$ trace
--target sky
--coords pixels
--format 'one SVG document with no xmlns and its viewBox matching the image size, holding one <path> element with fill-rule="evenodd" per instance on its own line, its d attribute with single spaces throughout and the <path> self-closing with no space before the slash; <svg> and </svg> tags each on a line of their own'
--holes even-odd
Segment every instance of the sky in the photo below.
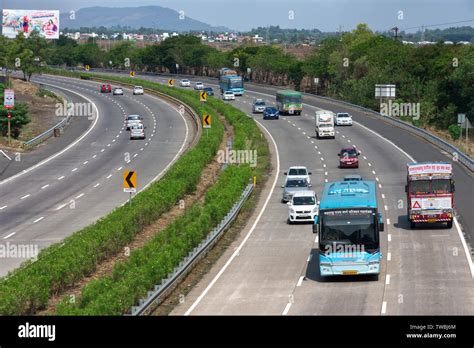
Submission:
<svg viewBox="0 0 474 348">
<path fill-rule="evenodd" d="M 171 8 L 178 11 L 184 11 L 185 16 L 216 26 L 225 26 L 237 31 L 245 31 L 259 26 L 278 25 L 283 28 L 314 29 L 325 31 L 348 31 L 354 29 L 358 23 L 367 23 L 372 30 L 385 31 L 396 26 L 408 32 L 415 32 L 423 25 L 436 25 L 429 28 L 446 28 L 450 26 L 474 25 L 474 0 L 237 0 L 231 1 L 225 0 L 69 0 L 0 0 L 1 8 L 48 9 L 58 9 L 62 11 L 76 10 L 81 8 L 95 6 L 118 7 L 130 7 L 152 5 L 157 5 Z M 449 25 L 437 25 L 468 20 L 471 22 Z"/>
</svg>

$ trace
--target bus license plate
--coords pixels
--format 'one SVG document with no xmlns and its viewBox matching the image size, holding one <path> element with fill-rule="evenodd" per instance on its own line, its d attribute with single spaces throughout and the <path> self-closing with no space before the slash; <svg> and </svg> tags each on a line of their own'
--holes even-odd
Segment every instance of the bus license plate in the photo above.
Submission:
<svg viewBox="0 0 474 348">
<path fill-rule="evenodd" d="M 354 275 L 358 274 L 358 271 L 356 270 L 345 270 L 347 271 L 343 271 L 343 275 Z"/>
</svg>

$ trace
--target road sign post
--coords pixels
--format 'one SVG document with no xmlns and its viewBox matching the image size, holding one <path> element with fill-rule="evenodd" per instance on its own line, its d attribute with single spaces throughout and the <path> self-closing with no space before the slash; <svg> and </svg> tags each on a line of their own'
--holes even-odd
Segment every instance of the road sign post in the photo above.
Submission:
<svg viewBox="0 0 474 348">
<path fill-rule="evenodd" d="M 14 94 L 14 90 L 10 89 L 5 89 L 4 92 L 4 107 L 8 110 L 7 119 L 7 127 L 8 141 L 8 145 L 11 146 L 11 115 L 10 110 L 14 108 L 14 102 L 15 98 Z"/>
<path fill-rule="evenodd" d="M 137 188 L 136 178 L 137 176 L 135 171 L 131 171 L 127 170 L 123 172 L 123 191 L 129 193 L 129 204 L 131 204 L 132 193 L 136 193 L 136 186 Z"/>
<path fill-rule="evenodd" d="M 169 79 L 168 81 L 168 85 L 169 87 L 173 87 L 174 85 L 174 80 L 173 79 Z"/>
</svg>

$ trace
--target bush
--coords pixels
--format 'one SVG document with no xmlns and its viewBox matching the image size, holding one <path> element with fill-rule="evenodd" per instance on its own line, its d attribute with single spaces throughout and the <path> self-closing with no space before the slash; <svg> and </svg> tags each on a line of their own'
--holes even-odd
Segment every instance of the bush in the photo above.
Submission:
<svg viewBox="0 0 474 348">
<path fill-rule="evenodd" d="M 448 130 L 451 136 L 454 141 L 460 138 L 461 132 L 461 127 L 456 124 L 453 124 L 448 127 Z"/>
</svg>

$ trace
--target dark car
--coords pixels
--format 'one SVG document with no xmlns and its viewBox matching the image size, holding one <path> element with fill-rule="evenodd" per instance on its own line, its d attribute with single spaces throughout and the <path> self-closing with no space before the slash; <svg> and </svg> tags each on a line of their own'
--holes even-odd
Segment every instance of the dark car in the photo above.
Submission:
<svg viewBox="0 0 474 348">
<path fill-rule="evenodd" d="M 103 84 L 101 87 L 101 93 L 111 93 L 112 89 L 111 90 L 111 85 L 108 84 L 108 85 Z"/>
<path fill-rule="evenodd" d="M 279 111 L 274 107 L 266 107 L 264 111 L 263 112 L 263 119 L 279 119 Z"/>
<path fill-rule="evenodd" d="M 359 166 L 359 162 L 358 157 L 360 153 L 355 147 L 351 147 L 349 148 L 343 148 L 338 155 L 340 159 L 339 162 L 339 167 L 342 168 L 358 168 Z"/>
<path fill-rule="evenodd" d="M 212 88 L 210 87 L 206 87 L 203 89 L 207 94 L 209 96 L 214 96 L 214 92 Z"/>
</svg>

